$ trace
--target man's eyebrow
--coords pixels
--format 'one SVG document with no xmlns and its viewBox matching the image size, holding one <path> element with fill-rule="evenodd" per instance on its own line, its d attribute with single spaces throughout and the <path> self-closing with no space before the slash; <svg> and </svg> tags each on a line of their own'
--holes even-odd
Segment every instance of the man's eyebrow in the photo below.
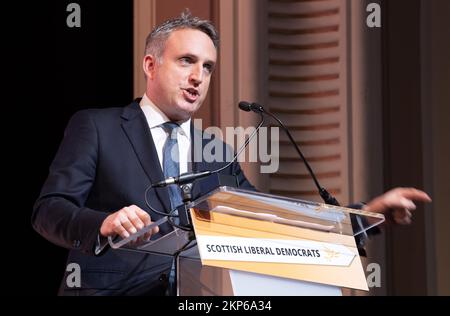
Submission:
<svg viewBox="0 0 450 316">
<path fill-rule="evenodd" d="M 182 53 L 184 54 L 180 54 L 180 58 L 185 57 L 193 58 L 194 59 L 198 59 L 198 56 L 197 56 L 193 54 L 187 53 Z"/>
<path fill-rule="evenodd" d="M 197 61 L 198 59 L 199 61 L 199 56 L 194 54 L 187 53 L 185 54 L 180 54 L 180 57 L 179 58 L 187 57 Z M 204 62 L 204 63 L 211 64 L 211 65 L 215 65 L 216 63 L 217 62 L 213 60 L 209 60 L 209 59 Z"/>
<path fill-rule="evenodd" d="M 209 64 L 212 66 L 215 66 L 216 65 L 216 61 L 210 60 L 208 60 L 204 63 Z"/>
</svg>

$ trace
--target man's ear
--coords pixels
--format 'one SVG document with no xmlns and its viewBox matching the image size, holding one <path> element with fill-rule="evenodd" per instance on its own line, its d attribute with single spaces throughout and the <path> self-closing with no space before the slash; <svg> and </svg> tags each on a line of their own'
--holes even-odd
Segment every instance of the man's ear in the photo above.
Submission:
<svg viewBox="0 0 450 316">
<path fill-rule="evenodd" d="M 156 58 L 152 55 L 148 54 L 150 55 L 146 55 L 143 60 L 143 69 L 147 79 L 152 79 L 154 75 L 155 71 L 156 63 Z"/>
</svg>

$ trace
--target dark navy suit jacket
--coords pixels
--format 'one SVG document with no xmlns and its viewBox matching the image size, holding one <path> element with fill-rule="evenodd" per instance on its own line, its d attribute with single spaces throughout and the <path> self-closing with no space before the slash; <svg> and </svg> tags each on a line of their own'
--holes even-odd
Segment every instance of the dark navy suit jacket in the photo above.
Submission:
<svg viewBox="0 0 450 316">
<path fill-rule="evenodd" d="M 32 224 L 36 231 L 54 244 L 70 249 L 67 263 L 78 263 L 81 269 L 81 288 L 69 288 L 64 277 L 59 294 L 104 295 L 164 295 L 165 287 L 164 277 L 170 269 L 172 258 L 135 252 L 107 249 L 100 255 L 96 256 L 94 252 L 101 224 L 110 213 L 115 212 L 126 206 L 134 204 L 147 211 L 153 220 L 158 220 L 161 216 L 151 212 L 145 203 L 144 192 L 151 184 L 164 179 L 157 154 L 145 116 L 137 100 L 125 108 L 96 109 L 84 110 L 76 113 L 69 122 L 62 142 L 54 160 L 51 165 L 49 175 L 35 204 L 32 219 Z M 169 213 L 170 203 L 167 188 L 150 189 L 147 196 L 150 203 L 155 209 Z M 233 163 L 223 174 L 236 175 L 240 188 L 253 189 L 241 170 L 238 163 Z M 202 162 L 192 164 L 193 171 L 215 170 L 225 165 L 225 162 Z M 173 229 L 167 224 L 163 224 L 158 235 L 163 235 Z M 206 145 L 206 141 L 202 140 L 202 148 Z"/>
</svg>

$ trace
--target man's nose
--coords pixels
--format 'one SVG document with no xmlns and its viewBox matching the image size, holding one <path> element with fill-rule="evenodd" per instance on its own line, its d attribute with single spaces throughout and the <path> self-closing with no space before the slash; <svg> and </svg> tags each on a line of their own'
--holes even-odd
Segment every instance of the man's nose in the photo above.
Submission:
<svg viewBox="0 0 450 316">
<path fill-rule="evenodd" d="M 197 85 L 201 84 L 203 80 L 204 73 L 203 72 L 203 67 L 201 65 L 193 67 L 190 76 L 190 81 Z"/>
</svg>

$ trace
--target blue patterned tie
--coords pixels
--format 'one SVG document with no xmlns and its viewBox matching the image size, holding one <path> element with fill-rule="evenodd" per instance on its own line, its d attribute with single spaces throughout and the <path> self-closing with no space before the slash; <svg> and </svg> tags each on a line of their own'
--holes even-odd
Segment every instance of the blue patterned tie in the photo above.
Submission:
<svg viewBox="0 0 450 316">
<path fill-rule="evenodd" d="M 164 130 L 169 134 L 163 148 L 163 170 L 165 178 L 179 176 L 180 172 L 179 163 L 179 151 L 177 139 L 177 130 L 180 126 L 173 122 L 167 122 L 162 125 Z M 171 205 L 171 211 L 182 203 L 181 192 L 179 186 L 174 184 L 168 186 Z M 174 258 L 169 275 L 169 283 L 167 295 L 176 295 L 176 285 L 175 256 Z M 172 218 L 175 224 L 179 224 L 178 218 Z"/>
<path fill-rule="evenodd" d="M 164 129 L 168 134 L 168 137 L 164 145 L 163 150 L 163 170 L 165 178 L 171 177 L 175 177 L 180 175 L 179 159 L 179 151 L 177 139 L 177 129 L 181 127 L 177 123 L 171 122 L 167 122 L 162 125 Z M 171 205 L 171 210 L 178 206 L 182 204 L 181 190 L 178 185 L 174 184 L 168 186 Z"/>
</svg>

